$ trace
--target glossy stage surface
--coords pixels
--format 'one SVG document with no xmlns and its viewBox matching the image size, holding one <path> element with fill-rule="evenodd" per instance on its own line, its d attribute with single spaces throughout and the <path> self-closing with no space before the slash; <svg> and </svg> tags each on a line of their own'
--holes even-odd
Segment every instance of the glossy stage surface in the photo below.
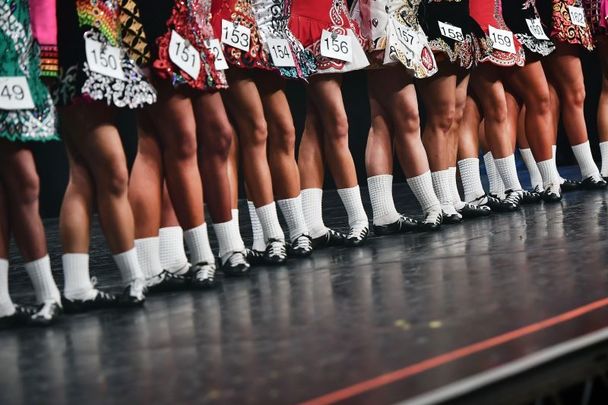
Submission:
<svg viewBox="0 0 608 405">
<path fill-rule="evenodd" d="M 607 191 L 567 193 L 562 204 L 528 206 L 514 214 L 500 214 L 454 226 L 445 226 L 440 233 L 421 233 L 371 239 L 366 246 L 358 249 L 339 248 L 319 251 L 309 260 L 291 261 L 286 267 L 260 268 L 247 280 L 226 280 L 216 292 L 185 292 L 149 297 L 144 310 L 110 310 L 64 318 L 59 324 L 48 329 L 25 329 L 0 332 L 0 404 L 33 403 L 161 403 L 284 404 L 308 401 L 318 404 L 342 400 L 351 403 L 384 404 L 414 398 L 608 326 Z M 92 271 L 102 287 L 118 287 L 118 274 L 96 227 Z M 335 193 L 327 192 L 325 202 L 326 224 L 334 226 L 346 224 L 345 214 Z M 31 299 L 31 289 L 22 269 L 11 271 L 11 288 L 16 301 Z M 417 216 L 418 209 L 407 187 L 398 184 L 395 195 L 399 210 Z M 59 268 L 56 221 L 47 223 L 54 264 Z M 241 224 L 248 224 L 245 211 L 241 210 Z M 573 171 L 561 171 L 575 178 Z"/>
</svg>

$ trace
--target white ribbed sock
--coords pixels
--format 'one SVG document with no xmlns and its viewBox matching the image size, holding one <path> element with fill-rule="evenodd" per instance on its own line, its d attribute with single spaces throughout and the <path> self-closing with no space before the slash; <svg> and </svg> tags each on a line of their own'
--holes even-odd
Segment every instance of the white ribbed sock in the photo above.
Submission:
<svg viewBox="0 0 608 405">
<path fill-rule="evenodd" d="M 264 206 L 256 208 L 256 212 L 257 214 L 263 229 L 263 233 L 265 238 L 265 242 L 271 239 L 277 239 L 275 240 L 285 241 L 285 237 L 279 221 L 275 202 L 273 202 Z"/>
<path fill-rule="evenodd" d="M 557 145 L 552 145 L 552 159 L 554 162 L 556 167 L 557 167 L 556 160 L 556 153 Z M 564 183 L 565 179 L 560 176 L 560 184 Z"/>
<path fill-rule="evenodd" d="M 537 163 L 538 169 L 541 176 L 543 180 L 543 185 L 542 183 L 543 189 L 551 184 L 560 184 L 561 180 L 554 161 L 553 159 L 550 159 Z"/>
<path fill-rule="evenodd" d="M 287 199 L 278 200 L 277 203 L 284 217 L 288 227 L 290 238 L 292 242 L 298 237 L 302 235 L 308 235 L 308 230 L 304 216 L 302 204 L 301 194 L 296 197 Z"/>
<path fill-rule="evenodd" d="M 248 207 L 251 223 L 253 240 L 252 245 L 252 249 L 258 251 L 265 251 L 266 245 L 263 228 L 258 216 L 254 203 L 248 200 Z"/>
<path fill-rule="evenodd" d="M 163 269 L 176 274 L 182 274 L 188 271 L 189 267 L 188 259 L 185 252 L 183 231 L 180 226 L 172 226 L 160 228 L 159 233 L 160 254 L 161 266 Z"/>
<path fill-rule="evenodd" d="M 459 161 L 458 165 L 460 172 L 464 193 L 465 201 L 470 202 L 486 194 L 485 193 L 481 180 L 480 174 L 479 159 L 477 158 L 467 158 Z"/>
<path fill-rule="evenodd" d="M 163 270 L 160 259 L 160 244 L 159 237 L 148 237 L 148 238 L 135 239 L 135 244 L 138 260 L 142 273 L 147 280 L 159 275 Z"/>
<path fill-rule="evenodd" d="M 67 299 L 74 300 L 89 300 L 94 299 L 97 295 L 97 291 L 94 287 L 91 282 L 89 270 L 89 255 L 80 253 L 67 253 L 62 255 L 62 260 L 64 279 L 64 295 Z"/>
<path fill-rule="evenodd" d="M 604 177 L 608 177 L 608 141 L 604 142 L 599 143 L 601 155 L 601 175 Z"/>
<path fill-rule="evenodd" d="M 505 187 L 495 165 L 495 163 L 491 152 L 487 152 L 484 156 L 484 162 L 489 182 L 490 194 L 496 195 L 500 198 L 504 198 Z"/>
<path fill-rule="evenodd" d="M 393 176 L 388 174 L 383 174 L 370 177 L 367 178 L 369 193 L 372 206 L 373 220 L 374 225 L 386 225 L 396 222 L 399 218 L 399 214 L 396 209 L 394 202 L 392 190 Z"/>
<path fill-rule="evenodd" d="M 457 185 L 456 172 L 456 167 L 449 167 L 448 169 L 450 173 L 450 186 L 451 188 L 453 205 L 456 210 L 462 209 L 465 205 L 460 196 Z"/>
<path fill-rule="evenodd" d="M 506 157 L 498 159 L 493 159 L 497 170 L 502 180 L 506 190 L 522 190 L 522 187 L 519 181 L 516 168 L 514 155 L 513 154 Z"/>
<path fill-rule="evenodd" d="M 235 221 L 237 229 L 238 229 L 238 236 L 239 240 L 242 240 L 242 237 L 240 229 L 239 210 L 240 209 L 235 208 L 233 209 L 231 209 L 232 219 L 233 220 Z"/>
<path fill-rule="evenodd" d="M 358 185 L 350 188 L 338 189 L 338 193 L 347 212 L 349 225 L 351 227 L 363 226 L 368 224 L 368 218 L 363 206 L 359 187 Z"/>
<path fill-rule="evenodd" d="M 8 274 L 9 264 L 8 260 L 4 259 L 0 259 L 0 317 L 10 316 L 15 313 L 15 308 L 13 303 L 10 297 L 9 291 Z"/>
<path fill-rule="evenodd" d="M 593 159 L 589 141 L 585 142 L 571 147 L 580 168 L 582 179 L 585 179 L 592 176 L 599 176 L 599 171 Z"/>
<path fill-rule="evenodd" d="M 431 173 L 434 191 L 440 201 L 442 210 L 449 215 L 457 214 L 453 202 L 452 198 L 451 179 L 450 180 L 451 174 L 449 169 L 439 171 Z"/>
<path fill-rule="evenodd" d="M 423 211 L 426 212 L 441 205 L 434 190 L 431 172 L 428 171 L 420 175 L 413 177 L 407 179 L 407 183 L 418 201 Z"/>
<path fill-rule="evenodd" d="M 317 238 L 326 234 L 328 230 L 323 221 L 322 210 L 322 198 L 323 190 L 319 188 L 311 188 L 307 189 L 303 189 L 301 193 L 304 216 L 311 238 Z"/>
<path fill-rule="evenodd" d="M 188 247 L 193 265 L 205 262 L 209 264 L 215 264 L 215 258 L 210 245 L 207 224 L 204 223 L 200 225 L 184 232 L 184 238 Z"/>
<path fill-rule="evenodd" d="M 238 221 L 235 217 L 230 221 L 213 225 L 218 240 L 219 250 L 219 257 L 223 258 L 228 253 L 245 251 L 245 245 L 239 233 Z"/>
<path fill-rule="evenodd" d="M 533 189 L 537 187 L 543 187 L 543 179 L 537 165 L 532 152 L 530 148 L 518 149 L 526 166 L 530 176 L 530 182 Z"/>
<path fill-rule="evenodd" d="M 124 284 L 126 285 L 135 280 L 143 280 L 146 278 L 140 265 L 138 256 L 137 247 L 132 249 L 112 256 L 120 272 Z M 134 245 L 137 246 L 137 240 L 136 240 Z"/>
<path fill-rule="evenodd" d="M 52 275 L 49 256 L 47 255 L 37 260 L 25 263 L 25 268 L 32 282 L 35 292 L 37 303 L 41 304 L 49 301 L 53 301 L 61 305 L 60 294 Z"/>
</svg>

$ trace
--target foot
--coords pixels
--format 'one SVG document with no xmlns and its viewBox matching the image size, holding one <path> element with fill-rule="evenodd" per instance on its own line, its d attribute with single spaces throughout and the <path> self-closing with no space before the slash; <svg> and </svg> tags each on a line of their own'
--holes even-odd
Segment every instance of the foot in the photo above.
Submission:
<svg viewBox="0 0 608 405">
<path fill-rule="evenodd" d="M 524 190 L 523 193 L 522 197 L 521 204 L 525 205 L 530 204 L 534 204 L 538 203 L 543 200 L 542 199 L 541 194 L 533 190 L 531 191 Z"/>
<path fill-rule="evenodd" d="M 312 243 L 313 249 L 319 249 L 327 247 L 339 246 L 343 246 L 346 239 L 346 235 L 340 232 L 336 231 L 332 229 L 327 229 L 327 232 L 323 235 L 319 237 L 312 239 Z"/>
<path fill-rule="evenodd" d="M 216 265 L 205 262 L 201 262 L 196 264 L 191 267 L 188 273 L 188 277 L 192 286 L 197 289 L 213 289 L 218 285 L 218 281 L 215 274 L 216 272 Z"/>
<path fill-rule="evenodd" d="M 400 214 L 398 219 L 394 222 L 389 224 L 383 225 L 373 225 L 373 230 L 374 234 L 378 236 L 387 235 L 410 232 L 417 230 L 419 225 L 418 221 Z"/>
<path fill-rule="evenodd" d="M 269 239 L 267 243 L 266 251 L 264 253 L 264 263 L 271 265 L 279 265 L 284 264 L 287 260 L 287 250 L 285 241 L 280 240 L 276 239 Z"/>
<path fill-rule="evenodd" d="M 443 222 L 443 213 L 441 209 L 433 209 L 426 212 L 425 216 L 423 220 L 419 222 L 419 230 L 424 231 L 436 231 L 440 229 Z"/>
<path fill-rule="evenodd" d="M 246 252 L 247 261 L 252 265 L 257 266 L 255 265 L 260 265 L 264 263 L 264 251 L 261 251 L 253 249 L 247 249 Z"/>
<path fill-rule="evenodd" d="M 65 312 L 69 314 L 81 313 L 104 308 L 110 308 L 118 305 L 118 299 L 115 295 L 99 290 L 95 290 L 96 293 L 92 299 L 68 299 L 66 296 L 62 297 L 62 303 Z"/>
<path fill-rule="evenodd" d="M 568 192 L 577 190 L 580 186 L 580 182 L 573 180 L 567 179 L 563 179 L 563 181 L 561 184 L 561 188 L 562 192 Z"/>
<path fill-rule="evenodd" d="M 164 269 L 161 273 L 155 276 L 150 279 L 146 280 L 148 294 L 152 294 L 166 292 L 183 290 L 187 288 L 187 279 L 183 276 L 177 275 L 165 270 Z"/>
<path fill-rule="evenodd" d="M 25 306 L 14 304 L 14 308 L 15 312 L 13 314 L 1 317 L 0 318 L 0 330 L 27 325 L 30 321 L 32 316 L 36 313 L 36 308 L 33 306 Z"/>
<path fill-rule="evenodd" d="M 367 223 L 362 225 L 358 225 L 351 227 L 345 241 L 345 246 L 352 247 L 357 247 L 362 245 L 367 239 L 369 235 L 369 227 Z"/>
<path fill-rule="evenodd" d="M 587 190 L 590 190 L 605 189 L 607 185 L 607 183 L 599 174 L 597 175 L 593 175 L 586 178 L 580 183 L 580 188 Z"/>
<path fill-rule="evenodd" d="M 313 251 L 312 238 L 307 234 L 302 234 L 294 239 L 289 246 L 289 255 L 295 257 L 300 258 L 307 257 L 311 255 Z"/>
<path fill-rule="evenodd" d="M 227 276 L 232 277 L 236 277 L 249 275 L 250 271 L 250 265 L 246 257 L 245 252 L 230 252 L 220 259 L 221 263 L 220 270 Z"/>
<path fill-rule="evenodd" d="M 501 201 L 502 205 L 504 211 L 509 212 L 514 212 L 520 208 L 523 196 L 523 190 L 507 190 L 505 193 L 505 198 Z"/>
<path fill-rule="evenodd" d="M 31 315 L 29 323 L 35 326 L 47 326 L 57 321 L 57 320 L 61 315 L 63 311 L 61 306 L 59 302 L 53 300 L 49 300 L 40 305 L 35 313 Z"/>
<path fill-rule="evenodd" d="M 460 215 L 464 218 L 475 218 L 489 216 L 492 212 L 491 208 L 486 205 L 477 205 L 470 203 L 464 203 L 461 209 L 457 210 Z"/>
<path fill-rule="evenodd" d="M 501 202 L 498 198 L 493 195 L 487 194 L 483 194 L 475 199 L 469 202 L 469 203 L 478 207 L 488 207 L 491 211 L 495 212 L 500 211 Z"/>
<path fill-rule="evenodd" d="M 555 183 L 547 186 L 544 191 L 542 195 L 542 199 L 546 202 L 549 203 L 553 203 L 561 201 L 562 197 L 561 193 L 561 189 L 559 183 Z"/>
<path fill-rule="evenodd" d="M 119 305 L 126 307 L 138 307 L 143 305 L 146 299 L 145 295 L 146 291 L 146 282 L 142 279 L 135 279 L 127 286 L 121 295 L 118 299 Z"/>
</svg>

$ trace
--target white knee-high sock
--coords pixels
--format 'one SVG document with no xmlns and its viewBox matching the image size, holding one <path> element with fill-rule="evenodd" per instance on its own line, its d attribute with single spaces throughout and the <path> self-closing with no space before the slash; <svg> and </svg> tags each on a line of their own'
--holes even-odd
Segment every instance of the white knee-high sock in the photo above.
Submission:
<svg viewBox="0 0 608 405">
<path fill-rule="evenodd" d="M 608 177 L 608 141 L 604 141 L 606 142 L 601 142 L 599 143 L 601 155 L 601 173 L 602 177 Z"/>
<path fill-rule="evenodd" d="M 9 264 L 8 260 L 0 258 L 0 317 L 10 316 L 15 313 L 15 308 L 13 303 L 10 297 L 9 291 L 8 272 L 9 268 Z"/>
<path fill-rule="evenodd" d="M 323 190 L 319 188 L 310 188 L 308 189 L 303 189 L 301 193 L 302 198 L 303 210 L 306 224 L 312 238 L 317 238 L 326 234 L 328 230 L 324 223 L 322 213 L 322 198 Z"/>
<path fill-rule="evenodd" d="M 270 239 L 285 241 L 285 237 L 279 221 L 275 202 L 273 202 L 264 206 L 256 208 L 256 212 L 262 226 L 266 244 Z"/>
<path fill-rule="evenodd" d="M 191 258 L 193 264 L 205 263 L 210 264 L 215 264 L 215 259 L 209 242 L 208 229 L 207 224 L 204 223 L 200 225 L 184 232 L 184 238 L 190 252 Z"/>
<path fill-rule="evenodd" d="M 543 189 L 553 184 L 560 184 L 561 180 L 555 164 L 555 160 L 550 159 L 537 163 L 543 182 Z"/>
<path fill-rule="evenodd" d="M 572 146 L 573 151 L 576 159 L 580 168 L 582 179 L 585 179 L 592 176 L 599 177 L 599 171 L 593 159 L 589 141 L 576 145 Z"/>
<path fill-rule="evenodd" d="M 465 205 L 460 196 L 457 184 L 456 172 L 456 167 L 449 167 L 448 169 L 450 173 L 450 186 L 452 193 L 452 198 L 454 209 L 458 210 L 462 209 Z"/>
<path fill-rule="evenodd" d="M 530 148 L 526 148 L 522 149 L 520 147 L 519 151 L 526 166 L 530 176 L 530 182 L 533 189 L 537 187 L 543 187 L 543 179 L 537 165 L 532 152 Z"/>
<path fill-rule="evenodd" d="M 214 224 L 213 226 L 218 240 L 219 250 L 219 257 L 223 258 L 228 254 L 235 252 L 245 252 L 245 246 L 240 234 L 237 216 L 233 216 L 232 220 L 222 223 Z"/>
<path fill-rule="evenodd" d="M 172 226 L 170 227 L 164 227 L 159 229 L 160 256 L 162 268 L 176 274 L 181 274 L 187 271 L 190 265 L 184 249 L 184 240 L 183 229 L 179 226 Z"/>
<path fill-rule="evenodd" d="M 238 237 L 242 242 L 242 237 L 240 228 L 239 209 L 237 208 L 233 208 L 235 209 L 231 209 L 232 216 L 232 220 L 235 222 L 237 230 L 238 230 Z"/>
<path fill-rule="evenodd" d="M 493 159 L 497 170 L 502 180 L 506 190 L 522 190 L 522 188 L 518 178 L 514 155 L 510 155 L 503 158 L 497 159 Z"/>
<path fill-rule="evenodd" d="M 367 178 L 369 193 L 372 206 L 373 220 L 374 225 L 386 225 L 396 222 L 399 218 L 399 214 L 395 207 L 392 190 L 393 176 L 388 174 L 383 174 L 370 177 Z"/>
<path fill-rule="evenodd" d="M 359 187 L 358 185 L 350 188 L 337 189 L 338 193 L 347 212 L 349 225 L 350 227 L 363 226 L 368 226 L 368 218 L 363 206 Z"/>
<path fill-rule="evenodd" d="M 277 203 L 284 217 L 288 227 L 290 237 L 290 241 L 294 241 L 298 237 L 302 235 L 308 235 L 308 230 L 304 216 L 301 195 L 298 195 L 297 197 L 279 200 L 278 199 Z"/>
<path fill-rule="evenodd" d="M 467 158 L 459 161 L 458 164 L 461 176 L 461 180 L 463 185 L 465 201 L 470 202 L 486 194 L 485 193 L 481 181 L 479 163 L 479 158 Z"/>
<path fill-rule="evenodd" d="M 552 158 L 554 162 L 556 167 L 557 167 L 556 160 L 556 153 L 557 145 L 552 145 Z M 566 180 L 560 176 L 560 184 L 564 182 Z"/>
<path fill-rule="evenodd" d="M 124 284 L 126 285 L 136 280 L 145 280 L 145 275 L 143 272 L 139 262 L 139 256 L 137 250 L 137 241 L 136 239 L 134 248 L 118 254 L 113 255 L 113 258 L 120 272 Z"/>
<path fill-rule="evenodd" d="M 160 242 L 159 237 L 150 237 L 146 238 L 135 239 L 135 246 L 137 254 L 137 258 L 142 272 L 146 279 L 150 279 L 160 274 L 163 270 L 160 258 Z"/>
<path fill-rule="evenodd" d="M 428 171 L 424 173 L 407 179 L 407 183 L 418 201 L 424 213 L 434 210 L 440 210 L 441 204 L 434 190 L 431 172 Z"/>
<path fill-rule="evenodd" d="M 62 259 L 64 278 L 64 296 L 70 300 L 89 300 L 94 299 L 97 295 L 97 291 L 94 287 L 91 282 L 89 270 L 89 255 L 78 253 L 67 253 L 62 255 Z"/>
<path fill-rule="evenodd" d="M 260 222 L 254 203 L 248 200 L 248 208 L 251 222 L 253 241 L 252 245 L 252 249 L 258 251 L 265 251 L 266 245 L 262 224 Z"/>
<path fill-rule="evenodd" d="M 449 169 L 446 169 L 431 173 L 434 191 L 440 201 L 442 210 L 447 214 L 452 215 L 457 213 L 455 209 L 454 204 L 452 199 L 453 197 L 451 183 L 451 174 Z"/>
<path fill-rule="evenodd" d="M 487 152 L 484 156 L 484 162 L 489 182 L 490 194 L 496 195 L 500 198 L 504 198 L 505 187 L 503 183 L 500 175 L 497 169 L 491 152 Z"/>
<path fill-rule="evenodd" d="M 25 264 L 25 268 L 32 282 L 35 291 L 37 302 L 41 304 L 49 301 L 53 301 L 61 305 L 60 294 L 52 275 L 49 256 L 47 255 L 42 258 L 26 263 Z"/>
</svg>

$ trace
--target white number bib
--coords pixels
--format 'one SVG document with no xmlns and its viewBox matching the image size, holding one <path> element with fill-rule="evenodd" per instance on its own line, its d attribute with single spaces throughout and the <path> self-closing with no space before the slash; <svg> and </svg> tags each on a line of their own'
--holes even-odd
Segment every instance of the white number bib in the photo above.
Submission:
<svg viewBox="0 0 608 405">
<path fill-rule="evenodd" d="M 241 50 L 248 52 L 250 48 L 251 30 L 248 28 L 234 23 L 226 20 L 222 20 L 222 42 L 228 45 Z"/>
<path fill-rule="evenodd" d="M 530 31 L 535 38 L 542 40 L 549 40 L 549 39 L 543 29 L 541 21 L 539 18 L 535 18 L 537 19 L 526 19 L 526 22 Z"/>
<path fill-rule="evenodd" d="M 31 109 L 35 108 L 28 84 L 26 78 L 22 76 L 16 77 L 0 77 L 0 110 L 18 110 Z"/>
<path fill-rule="evenodd" d="M 169 56 L 172 62 L 189 75 L 192 79 L 197 79 L 199 75 L 201 60 L 199 52 L 185 39 L 179 35 L 176 31 L 172 31 L 169 47 Z"/>
<path fill-rule="evenodd" d="M 280 67 L 295 67 L 294 59 L 291 53 L 290 48 L 289 42 L 285 39 L 278 39 L 268 38 L 268 45 L 270 52 L 271 57 L 273 62 L 275 66 Z"/>
<path fill-rule="evenodd" d="M 511 31 L 499 29 L 494 27 L 490 25 L 489 30 L 490 37 L 493 43 L 493 48 L 499 50 L 515 54 L 516 53 L 513 35 Z"/>
<path fill-rule="evenodd" d="M 573 24 L 582 27 L 586 27 L 586 22 L 585 15 L 584 11 L 582 7 L 570 6 L 568 6 L 568 8 L 571 20 Z"/>
<path fill-rule="evenodd" d="M 455 40 L 459 42 L 463 42 L 464 38 L 461 27 L 454 26 L 450 24 L 438 21 L 438 23 L 442 36 Z"/>
<path fill-rule="evenodd" d="M 215 62 L 214 64 L 216 70 L 225 70 L 229 68 L 224 55 L 220 41 L 217 39 L 211 39 L 206 42 L 207 47 L 211 50 L 215 58 Z"/>
<path fill-rule="evenodd" d="M 352 62 L 353 56 L 351 38 L 346 35 L 335 34 L 327 30 L 322 30 L 321 47 L 320 51 L 322 56 L 347 62 Z"/>
<path fill-rule="evenodd" d="M 121 66 L 121 52 L 120 48 L 103 44 L 101 42 L 85 37 L 85 47 L 87 62 L 90 70 L 97 73 L 120 80 L 127 80 Z"/>
</svg>

